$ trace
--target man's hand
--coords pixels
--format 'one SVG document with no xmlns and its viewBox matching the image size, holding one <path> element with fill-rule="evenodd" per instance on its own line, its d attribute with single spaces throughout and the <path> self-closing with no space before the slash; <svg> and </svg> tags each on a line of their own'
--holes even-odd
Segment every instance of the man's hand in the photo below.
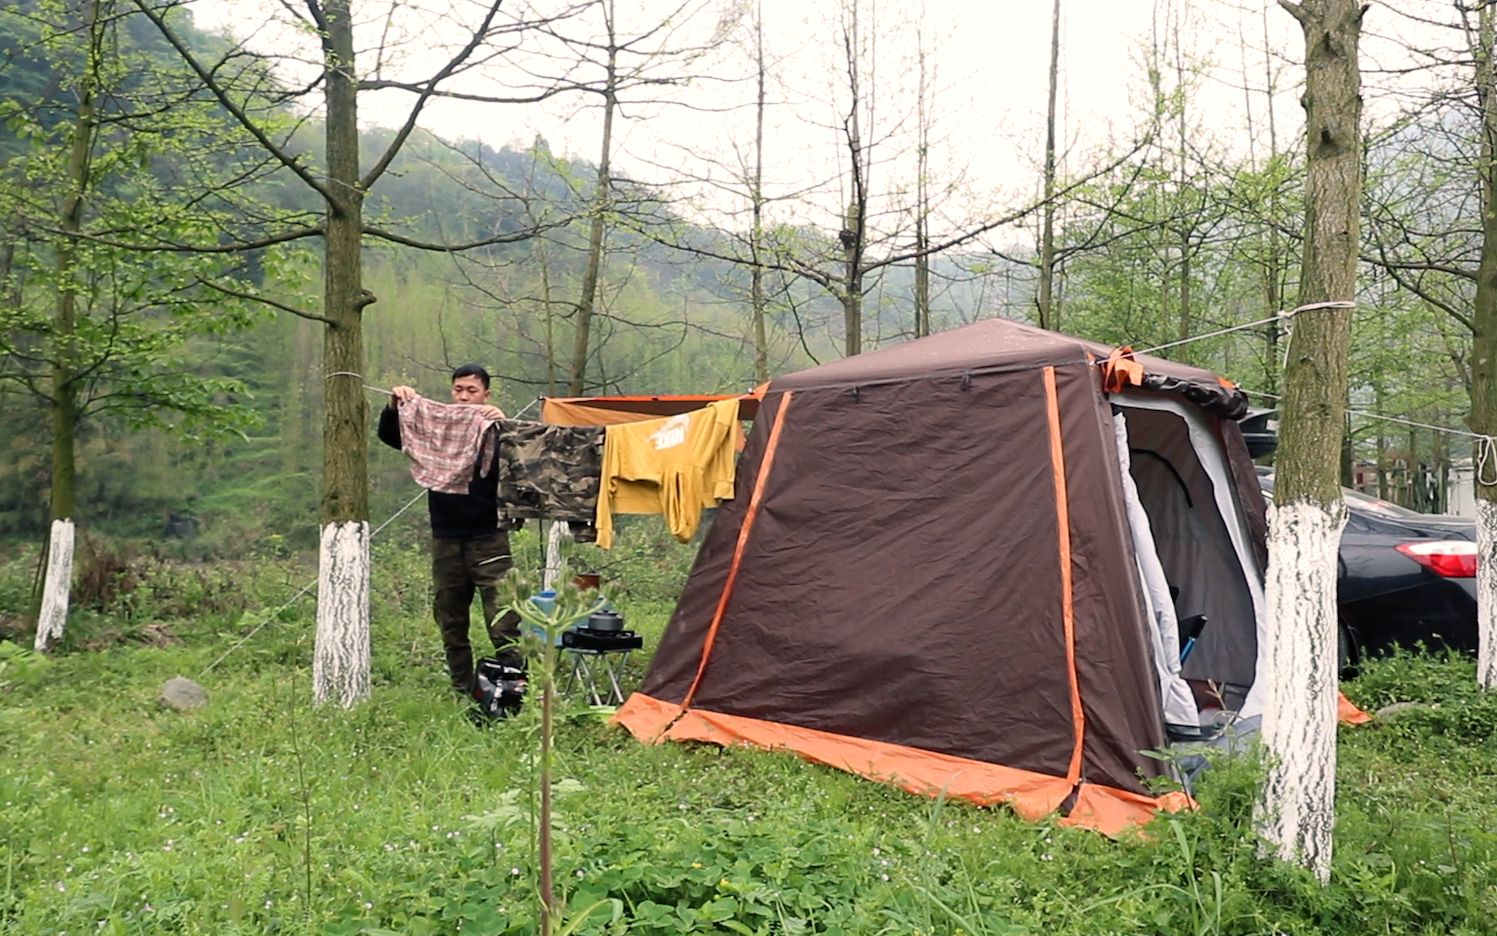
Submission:
<svg viewBox="0 0 1497 936">
<path fill-rule="evenodd" d="M 397 408 L 402 403 L 407 402 L 418 397 L 419 393 L 413 388 L 409 386 L 402 385 L 392 388 L 390 404 L 391 408 Z"/>
<path fill-rule="evenodd" d="M 497 420 L 505 418 L 505 414 L 499 407 L 491 405 L 484 405 L 479 408 L 480 413 L 486 418 Z"/>
</svg>

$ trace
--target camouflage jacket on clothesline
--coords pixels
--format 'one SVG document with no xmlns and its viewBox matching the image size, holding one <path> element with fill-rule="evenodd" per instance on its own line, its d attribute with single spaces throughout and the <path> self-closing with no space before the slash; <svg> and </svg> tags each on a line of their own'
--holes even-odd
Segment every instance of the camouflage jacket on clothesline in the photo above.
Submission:
<svg viewBox="0 0 1497 936">
<path fill-rule="evenodd" d="M 570 427 L 520 420 L 505 419 L 497 423 L 500 512 L 510 519 L 535 518 L 591 523 L 596 516 L 605 433 L 601 427 Z"/>
</svg>

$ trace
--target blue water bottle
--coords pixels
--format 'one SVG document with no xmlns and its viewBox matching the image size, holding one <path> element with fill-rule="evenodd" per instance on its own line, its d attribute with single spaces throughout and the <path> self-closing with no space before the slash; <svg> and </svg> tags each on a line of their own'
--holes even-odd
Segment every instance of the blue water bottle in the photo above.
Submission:
<svg viewBox="0 0 1497 936">
<path fill-rule="evenodd" d="M 558 594 L 552 589 L 545 589 L 532 596 L 529 601 L 541 614 L 549 616 L 554 613 Z M 548 639 L 545 627 L 539 624 L 533 624 L 528 626 L 529 631 L 538 639 L 544 642 Z M 557 641 L 560 639 L 558 634 Z"/>
</svg>

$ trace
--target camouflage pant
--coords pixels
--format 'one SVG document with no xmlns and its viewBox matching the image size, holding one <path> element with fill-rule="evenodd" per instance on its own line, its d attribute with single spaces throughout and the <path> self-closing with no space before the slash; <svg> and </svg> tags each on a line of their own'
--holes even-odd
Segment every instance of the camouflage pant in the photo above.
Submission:
<svg viewBox="0 0 1497 936">
<path fill-rule="evenodd" d="M 519 634 L 519 618 L 512 610 L 499 615 L 497 585 L 513 565 L 507 536 L 503 531 L 464 539 L 433 538 L 432 543 L 433 613 L 443 642 L 447 666 L 453 687 L 468 692 L 474 677 L 474 659 L 470 636 L 470 611 L 475 592 L 481 597 L 487 629 L 499 661 L 519 667 L 522 658 L 513 645 Z"/>
</svg>

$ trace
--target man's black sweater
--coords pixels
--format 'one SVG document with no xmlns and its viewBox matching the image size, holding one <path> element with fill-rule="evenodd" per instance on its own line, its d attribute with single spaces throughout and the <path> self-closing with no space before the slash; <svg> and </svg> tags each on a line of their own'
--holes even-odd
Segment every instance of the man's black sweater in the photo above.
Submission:
<svg viewBox="0 0 1497 936">
<path fill-rule="evenodd" d="M 433 537 L 439 539 L 464 539 L 494 533 L 499 530 L 497 488 L 498 484 L 497 451 L 496 462 L 483 477 L 476 471 L 466 494 L 452 494 L 433 491 L 428 491 L 428 506 Z M 377 432 L 379 440 L 396 449 L 403 448 L 397 411 L 387 405 L 381 412 Z"/>
</svg>

